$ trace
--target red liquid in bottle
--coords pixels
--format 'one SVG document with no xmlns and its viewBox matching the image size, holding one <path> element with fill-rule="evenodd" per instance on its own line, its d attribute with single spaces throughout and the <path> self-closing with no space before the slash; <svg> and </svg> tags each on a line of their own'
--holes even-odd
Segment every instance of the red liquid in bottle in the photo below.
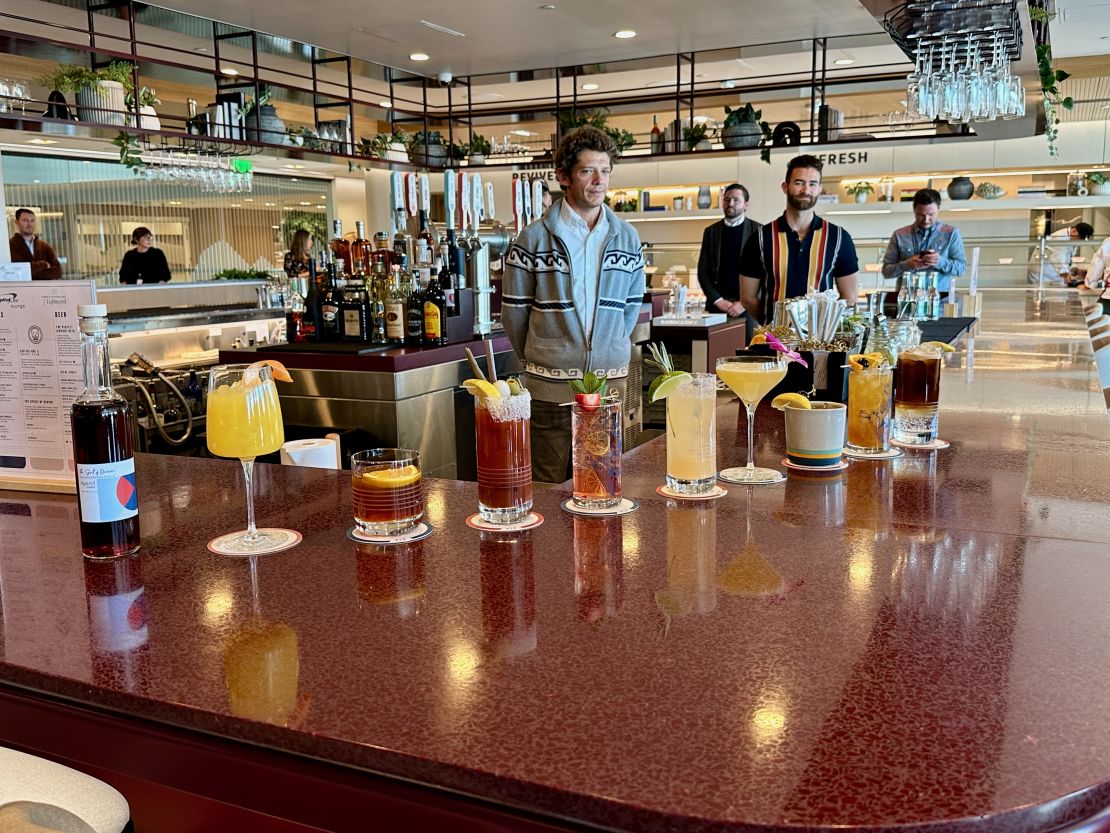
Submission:
<svg viewBox="0 0 1110 833">
<path fill-rule="evenodd" d="M 128 406 L 125 401 L 115 399 L 89 402 L 76 402 L 70 411 L 75 462 L 79 465 L 88 464 L 113 463 L 134 458 Z M 133 554 L 140 549 L 140 535 L 138 514 L 122 520 L 99 522 L 87 522 L 82 511 L 80 527 L 82 553 L 92 558 L 109 558 Z M 119 494 L 121 502 L 127 502 L 131 495 Z M 126 490 L 130 487 L 121 481 L 120 489 Z"/>
</svg>

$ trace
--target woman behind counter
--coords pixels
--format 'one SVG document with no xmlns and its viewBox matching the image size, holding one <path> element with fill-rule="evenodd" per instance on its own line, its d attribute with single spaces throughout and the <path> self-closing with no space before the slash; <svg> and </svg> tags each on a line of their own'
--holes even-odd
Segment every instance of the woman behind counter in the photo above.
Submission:
<svg viewBox="0 0 1110 833">
<path fill-rule="evenodd" d="M 171 281 L 172 276 L 164 253 L 160 249 L 154 248 L 154 233 L 146 227 L 138 227 L 133 231 L 131 242 L 135 248 L 125 253 L 119 273 L 120 283 L 125 284 L 145 284 Z"/>
<path fill-rule="evenodd" d="M 285 254 L 283 268 L 289 278 L 309 277 L 310 271 L 309 263 L 313 240 L 311 233 L 303 228 L 294 233 L 291 245 L 291 250 Z"/>
</svg>

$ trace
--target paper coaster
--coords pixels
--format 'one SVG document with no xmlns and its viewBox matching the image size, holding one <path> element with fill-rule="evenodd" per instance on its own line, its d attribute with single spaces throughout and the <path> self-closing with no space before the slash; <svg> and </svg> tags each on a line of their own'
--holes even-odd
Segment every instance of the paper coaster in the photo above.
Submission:
<svg viewBox="0 0 1110 833">
<path fill-rule="evenodd" d="M 741 476 L 732 476 L 733 471 L 741 472 L 746 471 L 745 467 L 741 466 L 730 469 L 725 469 L 718 473 L 718 479 L 722 481 L 739 485 L 749 485 L 753 486 L 772 485 L 785 482 L 786 476 L 782 473 L 776 470 L 763 467 L 757 467 L 757 469 L 766 472 L 771 472 L 773 476 L 768 476 L 767 479 L 755 480 L 749 480 L 745 479 Z"/>
<path fill-rule="evenodd" d="M 701 501 L 718 499 L 728 494 L 728 490 L 716 483 L 711 490 L 702 494 L 690 494 L 673 491 L 668 485 L 661 485 L 654 491 L 661 496 L 672 499 L 688 501 Z"/>
<path fill-rule="evenodd" d="M 611 516 L 627 514 L 632 512 L 639 508 L 639 501 L 623 497 L 617 505 L 612 507 L 591 509 L 577 506 L 571 497 L 560 503 L 561 508 L 568 513 L 586 516 Z"/>
<path fill-rule="evenodd" d="M 892 444 L 904 449 L 911 450 L 937 450 L 949 448 L 951 444 L 947 441 L 939 438 L 930 443 L 919 444 L 903 443 L 895 440 L 891 440 Z"/>
<path fill-rule="evenodd" d="M 208 550 L 216 554 L 232 556 L 254 556 L 274 553 L 294 547 L 302 541 L 302 535 L 297 531 L 279 528 L 263 528 L 256 530 L 271 537 L 272 543 L 263 548 L 245 548 L 237 542 L 245 532 L 242 530 L 220 536 L 209 542 L 207 546 Z"/>
<path fill-rule="evenodd" d="M 803 471 L 813 473 L 830 472 L 838 472 L 848 468 L 848 463 L 845 459 L 836 464 L 829 466 L 805 466 L 791 462 L 788 458 L 784 458 L 781 462 L 784 466 L 792 470 Z"/>
<path fill-rule="evenodd" d="M 520 521 L 512 524 L 501 524 L 493 523 L 483 520 L 478 512 L 466 518 L 466 524 L 471 528 L 484 531 L 503 531 L 507 532 L 524 530 L 537 527 L 544 522 L 543 516 L 536 512 L 531 512 Z"/>
<path fill-rule="evenodd" d="M 361 532 L 357 527 L 353 526 L 347 531 L 347 536 L 350 540 L 360 543 L 391 544 L 398 544 L 421 540 L 431 535 L 434 529 L 428 522 L 420 522 L 412 530 L 396 535 L 372 535 Z"/>
<path fill-rule="evenodd" d="M 893 459 L 902 456 L 903 452 L 896 448 L 892 448 L 885 452 L 857 452 L 846 447 L 843 452 L 845 456 L 852 459 L 869 460 L 880 460 Z"/>
</svg>

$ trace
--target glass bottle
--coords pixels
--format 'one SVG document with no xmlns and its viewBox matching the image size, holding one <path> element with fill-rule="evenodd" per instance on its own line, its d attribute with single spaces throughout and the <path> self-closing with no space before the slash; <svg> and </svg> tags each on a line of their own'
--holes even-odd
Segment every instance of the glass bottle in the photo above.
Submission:
<svg viewBox="0 0 1110 833">
<path fill-rule="evenodd" d="M 419 231 L 415 241 L 416 249 L 416 261 L 417 271 L 420 276 L 422 283 L 427 284 L 430 278 L 433 254 L 436 250 L 433 237 L 429 228 L 428 214 L 426 210 L 421 210 L 419 216 Z"/>
<path fill-rule="evenodd" d="M 399 346 L 405 344 L 406 313 L 405 308 L 407 299 L 402 287 L 399 266 L 395 265 L 391 267 L 389 290 L 385 305 L 385 337 L 387 343 Z"/>
<path fill-rule="evenodd" d="M 383 265 L 379 262 L 374 262 L 372 274 L 368 282 L 368 292 L 367 296 L 370 312 L 370 341 L 377 344 L 384 344 L 386 340 L 386 312 L 385 305 L 388 294 L 388 286 Z"/>
<path fill-rule="evenodd" d="M 653 126 L 650 135 L 650 152 L 653 154 L 662 152 L 663 148 L 663 134 L 657 123 L 657 116 L 653 114 L 652 120 Z"/>
<path fill-rule="evenodd" d="M 325 268 L 324 288 L 321 294 L 319 324 L 321 341 L 340 341 L 340 322 L 339 307 L 341 296 L 339 287 L 335 261 L 329 261 Z"/>
<path fill-rule="evenodd" d="M 410 345 L 419 345 L 423 342 L 424 328 L 423 310 L 424 294 L 423 288 L 418 273 L 411 273 L 412 290 L 408 297 L 406 308 L 406 343 Z"/>
<path fill-rule="evenodd" d="M 341 336 L 344 341 L 369 341 L 369 310 L 366 301 L 364 284 L 357 280 L 353 280 L 348 282 L 343 294 L 340 306 Z"/>
<path fill-rule="evenodd" d="M 456 287 L 456 278 L 452 266 L 452 259 L 448 243 L 445 241 L 441 243 L 439 252 L 440 266 L 438 282 L 445 296 L 446 314 L 453 317 L 457 314 Z"/>
<path fill-rule="evenodd" d="M 356 238 L 351 244 L 351 257 L 353 274 L 370 274 L 371 256 L 373 252 L 373 242 L 365 237 L 365 222 L 356 220 Z"/>
<path fill-rule="evenodd" d="M 195 369 L 190 369 L 187 385 L 182 389 L 193 415 L 197 416 L 203 413 L 203 392 Z"/>
<path fill-rule="evenodd" d="M 289 344 L 305 342 L 306 338 L 304 327 L 304 314 L 305 308 L 304 299 L 293 283 L 290 283 L 285 298 L 286 339 Z"/>
<path fill-rule="evenodd" d="M 348 275 L 352 274 L 351 265 L 351 257 L 350 244 L 343 235 L 341 221 L 337 219 L 333 221 L 333 238 L 330 243 L 330 247 L 339 272 Z"/>
<path fill-rule="evenodd" d="M 374 235 L 373 242 L 373 251 L 371 256 L 374 262 L 382 264 L 387 277 L 394 263 L 394 254 L 392 248 L 392 241 L 388 233 L 380 231 Z"/>
<path fill-rule="evenodd" d="M 437 346 L 447 344 L 446 331 L 447 321 L 446 296 L 436 276 L 433 274 L 423 295 L 423 345 L 428 346 Z"/>
<path fill-rule="evenodd" d="M 127 402 L 112 389 L 109 357 L 107 307 L 101 304 L 78 305 L 84 375 L 84 390 L 71 407 L 71 421 L 80 521 L 81 548 L 84 555 L 91 558 L 112 558 L 136 553 L 141 545 L 132 433 Z"/>
<path fill-rule="evenodd" d="M 407 231 L 407 224 L 404 208 L 397 208 L 395 221 L 396 229 L 393 239 L 394 264 L 400 264 L 403 258 L 409 264 L 413 264 L 413 240 Z"/>
</svg>

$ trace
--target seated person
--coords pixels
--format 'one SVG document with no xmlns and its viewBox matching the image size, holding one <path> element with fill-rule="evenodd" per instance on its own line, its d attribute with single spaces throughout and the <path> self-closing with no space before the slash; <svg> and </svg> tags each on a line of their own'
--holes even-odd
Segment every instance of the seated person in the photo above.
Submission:
<svg viewBox="0 0 1110 833">
<path fill-rule="evenodd" d="M 166 257 L 161 250 L 153 247 L 154 233 L 146 227 L 137 227 L 133 232 L 131 242 L 135 248 L 125 253 L 119 273 L 121 284 L 145 284 L 171 281 L 171 274 Z"/>
</svg>

